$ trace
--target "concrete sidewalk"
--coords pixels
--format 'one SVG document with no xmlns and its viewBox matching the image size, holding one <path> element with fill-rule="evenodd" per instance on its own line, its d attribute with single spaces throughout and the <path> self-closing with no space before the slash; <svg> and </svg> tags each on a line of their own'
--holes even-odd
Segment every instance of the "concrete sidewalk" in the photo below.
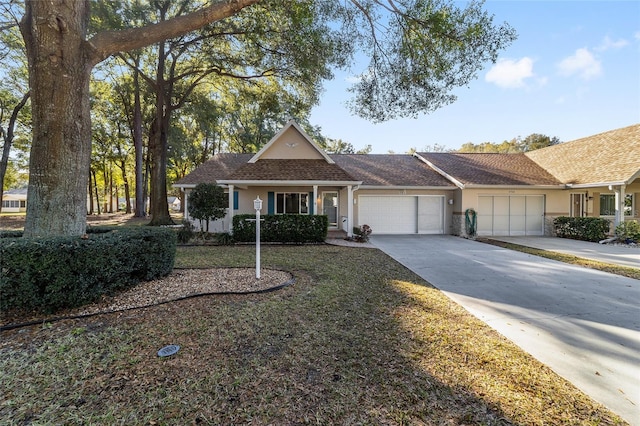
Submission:
<svg viewBox="0 0 640 426">
<path fill-rule="evenodd" d="M 634 425 L 640 425 L 640 290 L 640 281 L 555 261 L 453 236 L 395 236 L 377 235 L 370 239 L 373 244 L 441 290 L 449 297 L 592 397 Z"/>
<path fill-rule="evenodd" d="M 553 237 L 490 237 L 491 239 L 545 250 L 552 251 L 607 263 L 636 268 L 640 269 L 640 247 L 628 247 L 619 245 L 603 244 Z"/>
</svg>

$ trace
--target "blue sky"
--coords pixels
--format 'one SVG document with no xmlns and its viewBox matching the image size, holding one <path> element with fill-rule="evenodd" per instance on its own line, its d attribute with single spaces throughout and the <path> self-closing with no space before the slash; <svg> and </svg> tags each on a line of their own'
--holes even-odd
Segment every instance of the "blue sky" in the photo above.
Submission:
<svg viewBox="0 0 640 426">
<path fill-rule="evenodd" d="M 336 79 L 326 83 L 321 104 L 312 111 L 311 124 L 320 126 L 325 136 L 346 141 L 358 149 L 370 144 L 374 153 L 406 153 L 412 146 L 420 150 L 437 145 L 457 150 L 464 143 L 500 142 L 537 133 L 557 137 L 564 142 L 623 127 L 640 122 L 640 1 L 551 1 L 487 0 L 484 8 L 494 15 L 495 23 L 507 22 L 516 29 L 519 38 L 502 53 L 496 64 L 488 63 L 469 86 L 456 90 L 457 102 L 415 119 L 405 119 L 375 124 L 351 115 L 346 106 L 348 81 L 354 75 L 336 72 Z"/>
</svg>

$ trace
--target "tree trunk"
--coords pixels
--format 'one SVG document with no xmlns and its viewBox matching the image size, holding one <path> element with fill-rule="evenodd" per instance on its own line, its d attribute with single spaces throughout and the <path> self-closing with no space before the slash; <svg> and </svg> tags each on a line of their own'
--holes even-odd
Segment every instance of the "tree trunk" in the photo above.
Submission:
<svg viewBox="0 0 640 426">
<path fill-rule="evenodd" d="M 96 173 L 94 169 L 92 172 L 94 184 L 94 191 L 96 204 L 97 210 L 97 214 L 100 215 L 101 213 L 100 202 Z"/>
<path fill-rule="evenodd" d="M 72 1 L 53 0 L 27 2 L 24 16 L 20 26 L 25 42 L 29 67 L 29 76 L 32 99 L 33 135 L 29 166 L 30 172 L 24 237 L 59 235 L 81 235 L 85 233 L 87 204 L 86 184 L 88 180 L 91 151 L 91 124 L 89 110 L 89 80 L 92 66 L 84 53 L 84 48 L 89 1 Z"/>
<path fill-rule="evenodd" d="M 123 181 L 125 200 L 125 212 L 129 215 L 132 211 L 130 197 L 130 188 L 126 171 L 126 162 L 123 158 L 121 161 L 120 167 Z"/>
<path fill-rule="evenodd" d="M 135 196 L 136 200 L 134 217 L 146 217 L 146 192 L 144 189 L 145 185 L 143 156 L 142 125 L 142 119 L 140 91 L 139 77 L 137 67 L 139 63 L 139 57 L 136 57 L 136 68 L 134 71 L 134 105 L 133 132 L 135 152 Z"/>
<path fill-rule="evenodd" d="M 164 77 L 165 57 L 165 42 L 161 41 L 158 45 L 158 57 L 156 81 L 156 115 L 151 130 L 149 139 L 150 143 L 149 150 L 151 154 L 151 219 L 150 226 L 157 226 L 174 224 L 169 214 L 166 183 L 166 171 L 168 144 L 168 133 L 171 111 L 167 91 L 167 83 Z M 160 13 L 163 22 L 169 3 L 162 5 Z"/>
<path fill-rule="evenodd" d="M 152 134 L 150 138 L 151 174 L 151 194 L 150 199 L 151 207 L 151 220 L 150 225 L 154 226 L 169 225 L 174 224 L 169 213 L 167 196 L 166 179 L 167 149 L 167 134 L 164 130 L 165 124 L 160 124 L 152 126 Z M 162 121 L 168 120 L 168 118 L 162 117 Z"/>
<path fill-rule="evenodd" d="M 89 204 L 88 211 L 88 215 L 92 215 L 94 211 L 93 202 L 93 191 L 91 174 L 89 174 L 88 189 Z"/>
</svg>

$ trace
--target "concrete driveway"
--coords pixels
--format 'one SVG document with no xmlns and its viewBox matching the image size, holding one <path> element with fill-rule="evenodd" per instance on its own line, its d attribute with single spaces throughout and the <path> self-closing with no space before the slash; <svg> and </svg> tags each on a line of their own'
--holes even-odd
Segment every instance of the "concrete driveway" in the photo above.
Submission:
<svg viewBox="0 0 640 426">
<path fill-rule="evenodd" d="M 579 267 L 452 236 L 392 236 L 378 235 L 371 238 L 373 244 L 441 290 L 449 297 L 592 397 L 634 425 L 640 425 L 640 281 Z"/>
<path fill-rule="evenodd" d="M 604 244 L 553 237 L 491 237 L 497 240 L 545 250 L 568 254 L 584 258 L 617 265 L 635 268 L 640 268 L 640 249 L 627 247 L 616 245 Z"/>
</svg>

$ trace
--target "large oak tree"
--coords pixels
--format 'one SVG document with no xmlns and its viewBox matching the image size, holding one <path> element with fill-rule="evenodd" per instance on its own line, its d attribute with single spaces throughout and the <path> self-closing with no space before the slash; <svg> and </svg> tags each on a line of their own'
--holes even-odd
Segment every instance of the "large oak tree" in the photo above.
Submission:
<svg viewBox="0 0 640 426">
<path fill-rule="evenodd" d="M 89 0 L 26 0 L 20 27 L 26 46 L 33 111 L 33 139 L 30 160 L 30 177 L 25 236 L 82 235 L 86 227 L 86 196 L 91 150 L 91 133 L 89 85 L 92 68 L 111 55 L 136 49 L 188 33 L 211 23 L 237 15 L 260 0 L 227 0 L 204 2 L 202 7 L 194 12 L 151 25 L 114 31 L 102 31 L 88 38 Z M 325 17 L 333 19 L 353 45 L 367 52 L 372 62 L 354 87 L 353 111 L 376 122 L 400 116 L 414 116 L 419 112 L 428 112 L 453 101 L 452 89 L 469 83 L 486 62 L 496 60 L 498 52 L 514 39 L 514 31 L 507 25 L 495 26 L 479 2 L 471 2 L 464 9 L 442 0 L 353 0 L 346 2 L 335 0 L 319 0 L 314 2 Z"/>
</svg>

